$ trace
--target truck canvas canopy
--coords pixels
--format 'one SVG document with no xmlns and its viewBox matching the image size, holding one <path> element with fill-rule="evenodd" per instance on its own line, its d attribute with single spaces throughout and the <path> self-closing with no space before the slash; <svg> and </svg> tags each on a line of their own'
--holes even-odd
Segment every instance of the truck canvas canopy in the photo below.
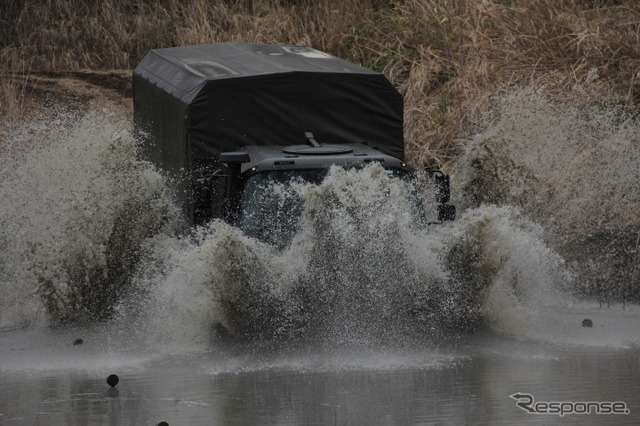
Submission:
<svg viewBox="0 0 640 426">
<path fill-rule="evenodd" d="M 285 46 L 239 43 L 221 43 L 150 50 L 135 69 L 133 77 L 135 122 L 138 134 L 146 137 L 140 147 L 142 156 L 174 174 L 213 164 L 221 152 L 236 151 L 246 145 L 292 145 L 305 142 L 305 132 L 312 132 L 318 141 L 329 144 L 364 143 L 398 159 L 404 159 L 403 122 L 403 98 L 383 75 L 305 46 Z"/>
</svg>

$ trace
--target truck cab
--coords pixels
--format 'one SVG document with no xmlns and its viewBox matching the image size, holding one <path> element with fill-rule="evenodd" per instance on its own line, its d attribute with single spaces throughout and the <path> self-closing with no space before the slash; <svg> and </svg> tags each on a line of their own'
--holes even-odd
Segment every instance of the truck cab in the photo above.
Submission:
<svg viewBox="0 0 640 426">
<path fill-rule="evenodd" d="M 270 191 L 274 187 L 287 189 L 292 183 L 320 184 L 325 178 L 331 166 L 347 168 L 361 168 L 374 163 L 383 167 L 388 176 L 403 179 L 409 186 L 413 183 L 415 169 L 404 162 L 363 144 L 344 144 L 340 145 L 322 144 L 316 141 L 311 133 L 306 133 L 308 144 L 288 146 L 247 146 L 241 151 L 220 154 L 220 162 L 229 166 L 225 169 L 219 169 L 210 175 L 197 180 L 196 224 L 204 224 L 214 218 L 220 218 L 241 228 L 246 234 L 268 243 L 282 245 L 290 241 L 297 229 L 297 224 L 302 211 L 302 204 L 292 192 Z M 438 170 L 430 171 L 436 181 L 437 221 L 452 220 L 455 216 L 455 208 L 449 204 L 449 177 Z M 415 202 L 418 209 L 422 201 L 416 196 Z"/>
<path fill-rule="evenodd" d="M 403 118 L 403 98 L 383 75 L 306 46 L 286 46 L 243 43 L 219 43 L 151 50 L 133 72 L 134 123 L 139 144 L 139 157 L 153 163 L 171 179 L 175 186 L 175 193 L 189 223 L 197 226 L 217 217 L 240 227 L 247 233 L 268 242 L 274 242 L 276 233 L 285 239 L 294 227 L 300 208 L 293 200 L 285 210 L 269 208 L 270 199 L 264 189 L 271 184 L 286 184 L 297 181 L 319 184 L 333 165 L 360 168 L 372 163 L 380 164 L 390 175 L 408 178 L 414 170 L 404 161 Z M 455 218 L 455 207 L 449 204 L 449 177 L 440 171 L 430 171 L 435 183 L 439 221 Z"/>
</svg>

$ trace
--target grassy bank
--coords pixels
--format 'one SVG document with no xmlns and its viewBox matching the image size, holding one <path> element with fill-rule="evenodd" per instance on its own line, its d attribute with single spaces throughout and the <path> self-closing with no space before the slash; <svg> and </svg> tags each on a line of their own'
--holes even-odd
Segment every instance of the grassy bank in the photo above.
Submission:
<svg viewBox="0 0 640 426">
<path fill-rule="evenodd" d="M 517 84 L 541 83 L 560 91 L 569 90 L 577 83 L 589 82 L 597 75 L 592 95 L 597 96 L 604 91 L 623 95 L 633 106 L 640 98 L 640 39 L 640 5 L 636 1 L 576 0 L 498 1 L 452 0 L 406 0 L 392 1 L 370 0 L 241 0 L 237 1 L 175 0 L 86 0 L 4 0 L 0 6 L 0 59 L 4 65 L 0 113 L 6 115 L 22 106 L 23 86 L 29 73 L 89 70 L 132 69 L 149 48 L 213 42 L 234 41 L 309 45 L 385 73 L 406 97 L 407 139 L 410 159 L 417 165 L 446 165 L 460 152 L 459 138 L 474 116 L 486 106 L 486 99 L 501 88 Z"/>
</svg>

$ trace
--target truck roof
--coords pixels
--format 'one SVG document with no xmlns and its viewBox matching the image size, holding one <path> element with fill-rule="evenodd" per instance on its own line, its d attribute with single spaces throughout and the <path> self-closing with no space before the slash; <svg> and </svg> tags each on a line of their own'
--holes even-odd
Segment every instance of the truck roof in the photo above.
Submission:
<svg viewBox="0 0 640 426">
<path fill-rule="evenodd" d="M 253 76 L 299 72 L 324 73 L 382 75 L 381 74 L 312 48 L 307 46 L 273 45 L 229 42 L 223 43 L 187 46 L 155 49 L 151 50 L 136 69 L 136 73 L 147 76 L 149 80 L 165 87 L 186 104 L 190 103 L 197 94 L 198 90 L 205 81 L 234 79 Z"/>
</svg>

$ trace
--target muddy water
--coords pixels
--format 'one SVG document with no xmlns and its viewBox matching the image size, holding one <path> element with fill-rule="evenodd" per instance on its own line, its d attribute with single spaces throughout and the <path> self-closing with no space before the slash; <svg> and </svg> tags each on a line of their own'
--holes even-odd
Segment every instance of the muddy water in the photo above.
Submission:
<svg viewBox="0 0 640 426">
<path fill-rule="evenodd" d="M 639 353 L 637 348 L 589 347 L 526 342 L 500 337 L 488 332 L 480 332 L 455 349 L 439 349 L 343 348 L 338 351 L 282 351 L 278 353 L 259 353 L 217 348 L 194 353 L 166 354 L 108 348 L 96 337 L 90 338 L 81 346 L 68 343 L 76 334 L 38 336 L 22 332 L 2 336 L 2 361 L 0 400 L 0 421 L 4 424 L 115 424 L 157 424 L 164 420 L 171 425 L 248 424 L 557 424 L 634 424 L 640 417 L 640 401 L 637 395 Z M 537 402 L 623 401 L 630 414 L 609 415 L 583 414 L 531 414 L 518 407 L 510 396 L 518 392 L 532 395 Z M 114 373 L 119 374 L 120 382 L 112 390 L 106 383 L 106 377 Z"/>
<path fill-rule="evenodd" d="M 219 221 L 186 233 L 172 201 L 171 185 L 151 166 L 137 161 L 126 118 L 110 109 L 90 108 L 88 113 L 58 113 L 54 118 L 11 124 L 3 137 L 0 167 L 0 423 L 17 424 L 278 424 L 578 423 L 632 424 L 639 414 L 638 383 L 640 309 L 637 305 L 637 218 L 632 214 L 639 198 L 637 124 L 606 105 L 591 109 L 562 107 L 535 93 L 505 98 L 501 109 L 475 132 L 456 173 L 459 220 L 435 228 L 416 222 L 408 187 L 374 166 L 359 170 L 334 169 L 320 185 L 301 185 L 273 190 L 304 201 L 301 225 L 290 246 L 276 250 Z M 584 402 L 623 403 L 624 414 L 531 414 L 510 396 L 519 393 L 546 404 Z M 220 339 L 220 326 L 241 337 L 240 347 Z M 109 389 L 104 379 L 114 373 L 121 377 L 116 389 Z M 604 173 L 595 178 L 589 172 L 597 158 Z M 616 153 L 608 158 L 602 155 L 608 146 Z M 434 208 L 426 197 L 427 215 Z M 593 326 L 581 327 L 587 317 Z"/>
</svg>

